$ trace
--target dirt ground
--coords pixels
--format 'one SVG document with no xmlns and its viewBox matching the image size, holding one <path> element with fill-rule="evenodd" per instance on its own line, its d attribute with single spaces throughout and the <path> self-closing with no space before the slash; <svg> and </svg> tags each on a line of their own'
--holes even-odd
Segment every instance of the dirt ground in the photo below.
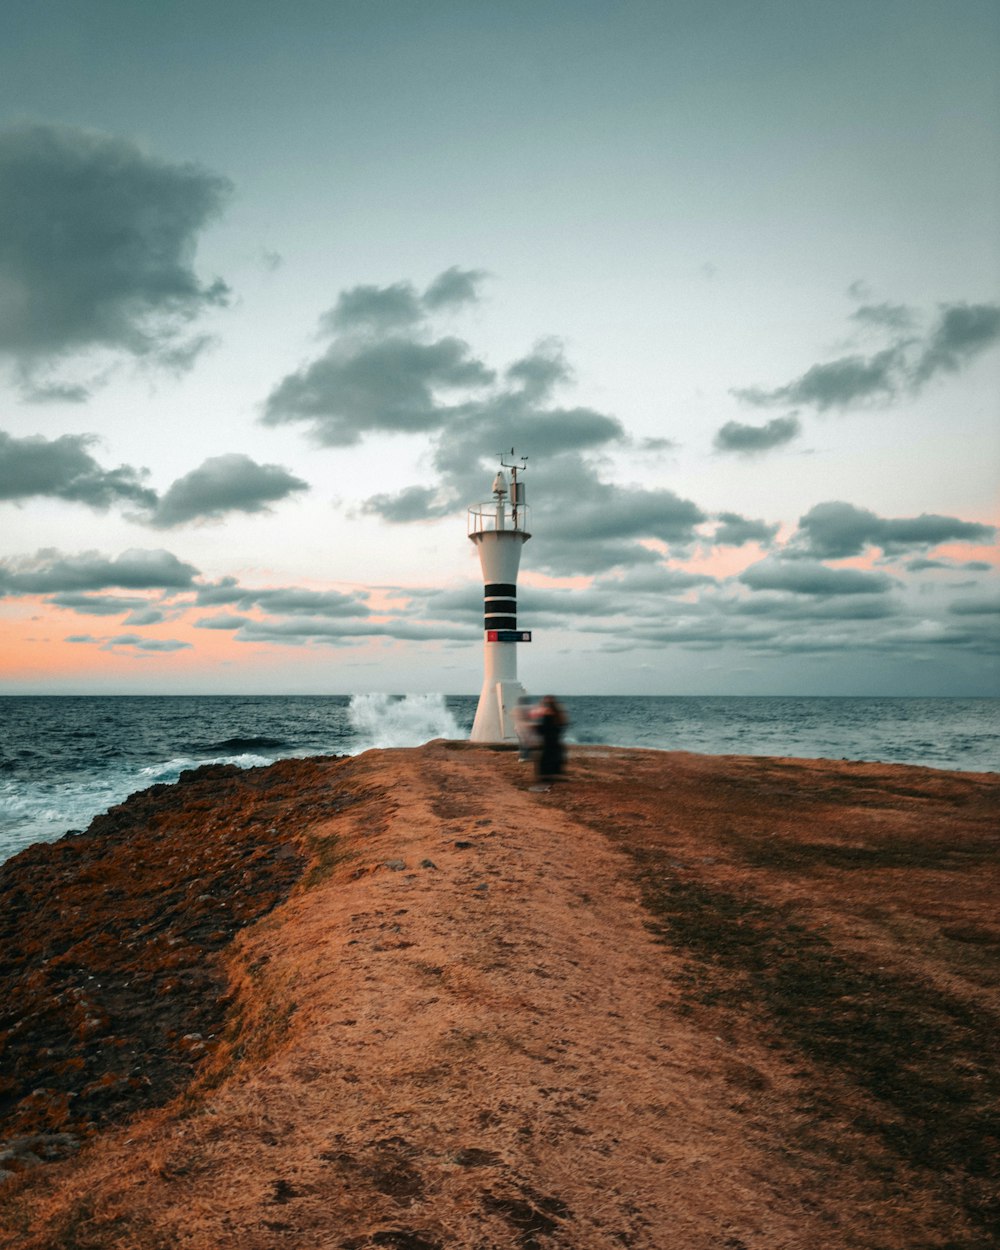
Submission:
<svg viewBox="0 0 1000 1250">
<path fill-rule="evenodd" d="M 18 896 L 22 930 L 45 909 L 71 927 L 89 926 L 87 944 L 19 947 L 24 998 L 0 1037 L 22 1061 L 36 1037 L 60 1060 L 40 1090 L 9 1086 L 0 1107 L 9 1176 L 0 1186 L 0 1245 L 30 1249 L 394 1250 L 851 1250 L 983 1250 L 997 1244 L 998 1070 L 995 1053 L 1000 997 L 998 777 L 889 766 L 575 747 L 566 780 L 540 791 L 514 754 L 439 741 L 415 750 L 374 751 L 350 760 L 291 761 L 246 774 L 207 777 L 116 809 L 102 839 L 86 835 L 14 861 L 5 888 Z M 149 1083 L 94 1111 L 98 1084 L 142 1079 Z M 102 999 L 117 949 L 133 971 Z M 75 990 L 89 985 L 92 1026 L 82 1024 Z M 193 900 L 217 910 L 184 929 Z M 169 1013 L 137 1007 L 185 992 Z M 167 891 L 173 928 L 152 925 Z M 160 963 L 142 964 L 152 931 Z M 92 894 L 65 902 L 85 876 Z M 180 971 L 162 951 L 188 950 Z"/>
</svg>

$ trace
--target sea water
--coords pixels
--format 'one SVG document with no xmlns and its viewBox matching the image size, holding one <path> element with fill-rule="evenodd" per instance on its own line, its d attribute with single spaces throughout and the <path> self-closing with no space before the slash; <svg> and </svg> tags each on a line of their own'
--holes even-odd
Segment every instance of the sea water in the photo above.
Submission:
<svg viewBox="0 0 1000 1250">
<path fill-rule="evenodd" d="M 138 790 L 177 779 L 181 771 L 214 762 L 248 768 L 290 757 L 355 754 L 373 747 L 412 746 L 435 738 L 468 738 L 478 700 L 471 696 L 361 694 L 352 696 L 242 697 L 238 696 L 0 697 L 0 862 L 31 842 L 54 839 L 70 829 L 84 829 L 94 817 Z M 1000 699 L 681 697 L 606 696 L 565 698 L 570 742 L 703 752 L 887 761 L 974 771 L 1000 770 Z"/>
</svg>

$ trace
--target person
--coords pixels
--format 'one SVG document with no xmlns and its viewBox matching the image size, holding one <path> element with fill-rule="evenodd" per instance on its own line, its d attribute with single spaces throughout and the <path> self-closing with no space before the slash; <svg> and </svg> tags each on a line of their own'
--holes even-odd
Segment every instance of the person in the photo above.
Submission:
<svg viewBox="0 0 1000 1250">
<path fill-rule="evenodd" d="M 564 749 L 562 741 L 563 730 L 568 722 L 565 712 L 553 695 L 546 695 L 540 702 L 535 727 L 539 742 L 536 758 L 536 770 L 537 778 L 540 783 L 548 782 L 562 774 L 564 763 Z"/>
<path fill-rule="evenodd" d="M 530 762 L 534 748 L 537 744 L 535 709 L 531 700 L 526 696 L 522 695 L 518 699 L 513 711 L 513 720 L 519 744 L 519 762 Z"/>
</svg>

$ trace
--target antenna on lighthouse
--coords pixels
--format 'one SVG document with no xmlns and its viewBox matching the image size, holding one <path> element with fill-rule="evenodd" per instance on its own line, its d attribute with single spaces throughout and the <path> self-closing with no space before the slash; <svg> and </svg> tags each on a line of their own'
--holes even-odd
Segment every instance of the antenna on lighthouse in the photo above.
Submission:
<svg viewBox="0 0 1000 1250">
<path fill-rule="evenodd" d="M 516 450 L 512 447 L 509 454 L 512 462 L 505 460 L 505 453 L 500 453 L 500 461 L 502 468 L 508 468 L 511 472 L 511 484 L 510 499 L 512 507 L 512 518 L 515 529 L 519 528 L 518 517 L 519 511 L 524 512 L 526 502 L 525 497 L 524 484 L 518 481 L 518 473 L 526 470 L 528 457 L 524 456 L 519 457 L 521 464 L 512 463 L 516 457 Z"/>
<path fill-rule="evenodd" d="M 517 679 L 516 645 L 531 640 L 531 632 L 517 630 L 516 603 L 516 581 L 522 545 L 529 539 L 524 485 L 517 477 L 526 468 L 527 456 L 516 458 L 512 447 L 509 460 L 501 452 L 500 465 L 491 488 L 493 502 L 469 506 L 468 512 L 468 536 L 477 546 L 484 582 L 484 680 L 471 735 L 471 741 L 500 743 L 516 741 L 513 708 L 526 694 Z M 507 513 L 508 495 L 512 511 Z M 510 471 L 509 487 L 505 469 Z"/>
</svg>

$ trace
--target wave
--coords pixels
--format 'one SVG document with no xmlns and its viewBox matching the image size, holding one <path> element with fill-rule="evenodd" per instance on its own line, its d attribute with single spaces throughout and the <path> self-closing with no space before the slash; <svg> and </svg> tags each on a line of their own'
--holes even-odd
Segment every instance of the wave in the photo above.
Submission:
<svg viewBox="0 0 1000 1250">
<path fill-rule="evenodd" d="M 350 750 L 355 753 L 374 748 L 404 747 L 417 746 L 436 738 L 456 739 L 464 736 L 441 694 L 410 694 L 399 697 L 382 694 L 357 694 L 352 696 L 348 711 L 349 721 L 358 738 Z"/>
<path fill-rule="evenodd" d="M 222 753 L 231 754 L 235 752 L 250 752 L 254 751 L 278 749 L 291 746 L 286 740 L 280 738 L 263 736 L 249 736 L 247 737 L 232 737 L 217 742 L 188 744 L 186 750 L 200 754 L 212 755 Z"/>
</svg>

